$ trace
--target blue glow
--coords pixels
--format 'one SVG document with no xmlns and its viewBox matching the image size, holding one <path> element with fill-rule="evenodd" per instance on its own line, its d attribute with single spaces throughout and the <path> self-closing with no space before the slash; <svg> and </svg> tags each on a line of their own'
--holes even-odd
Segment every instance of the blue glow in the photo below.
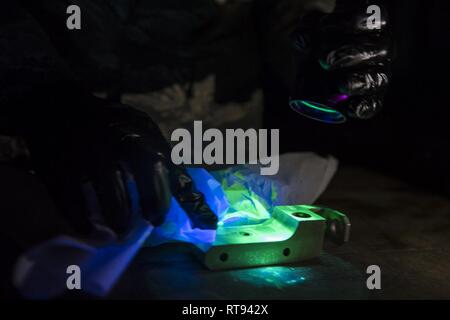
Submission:
<svg viewBox="0 0 450 320">
<path fill-rule="evenodd" d="M 205 250 L 213 244 L 216 234 L 216 230 L 204 230 L 193 228 L 190 220 L 188 216 L 178 203 L 175 198 L 172 198 L 171 205 L 164 224 L 154 229 L 147 242 L 147 245 L 154 246 L 171 241 L 179 241 L 191 243 Z M 207 170 L 200 168 L 190 168 L 186 170 L 192 178 L 198 191 L 203 193 L 206 202 L 214 213 L 221 219 L 229 207 L 228 200 L 219 182 L 210 175 Z"/>
</svg>

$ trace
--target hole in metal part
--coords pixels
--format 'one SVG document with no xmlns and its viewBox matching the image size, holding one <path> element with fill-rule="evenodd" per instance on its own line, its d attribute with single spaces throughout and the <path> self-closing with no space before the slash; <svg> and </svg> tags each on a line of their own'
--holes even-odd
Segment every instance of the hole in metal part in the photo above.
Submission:
<svg viewBox="0 0 450 320">
<path fill-rule="evenodd" d="M 239 233 L 241 236 L 251 236 L 251 233 L 242 231 Z"/>
<path fill-rule="evenodd" d="M 283 255 L 287 257 L 288 256 L 289 256 L 291 252 L 289 248 L 285 248 L 283 251 Z"/>
<path fill-rule="evenodd" d="M 222 262 L 223 262 L 227 261 L 229 256 L 228 255 L 227 253 L 222 253 L 219 258 Z"/>
<path fill-rule="evenodd" d="M 292 215 L 298 218 L 311 218 L 311 215 L 307 213 L 299 212 L 294 212 L 296 213 L 292 213 Z"/>
</svg>

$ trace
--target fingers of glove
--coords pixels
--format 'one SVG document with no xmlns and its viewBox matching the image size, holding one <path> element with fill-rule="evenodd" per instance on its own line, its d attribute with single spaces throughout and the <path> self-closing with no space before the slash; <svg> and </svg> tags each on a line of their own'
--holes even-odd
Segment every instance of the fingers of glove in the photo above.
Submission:
<svg viewBox="0 0 450 320">
<path fill-rule="evenodd" d="M 102 217 L 108 226 L 120 235 L 126 233 L 129 229 L 132 219 L 132 213 L 130 207 L 130 200 L 129 200 L 124 181 L 125 181 L 123 173 L 118 167 L 110 166 L 95 173 L 93 180 L 93 184 L 100 209 Z"/>
<path fill-rule="evenodd" d="M 199 197 L 194 201 L 189 201 L 179 202 L 181 206 L 185 211 L 188 215 L 191 221 L 194 228 L 198 228 L 204 230 L 211 230 L 217 229 L 218 218 L 211 210 L 206 203 L 202 194 L 198 193 Z"/>
<path fill-rule="evenodd" d="M 346 73 L 338 77 L 337 84 L 339 91 L 340 92 L 349 96 L 365 95 L 374 94 L 377 92 L 383 91 L 389 84 L 389 79 L 387 73 L 383 71 L 377 71 L 373 70 L 375 71 Z"/>
<path fill-rule="evenodd" d="M 151 222 L 155 226 L 161 225 L 164 222 L 165 216 L 170 207 L 171 194 L 167 168 L 162 157 L 156 154 L 150 154 L 144 148 L 140 154 L 135 154 L 134 158 L 129 160 L 130 167 L 138 190 L 139 198 L 139 202 L 144 218 Z"/>
<path fill-rule="evenodd" d="M 358 36 L 363 35 L 367 37 L 378 37 L 385 33 L 389 26 L 389 18 L 386 9 L 382 6 L 367 5 L 363 6 L 357 5 L 356 7 L 336 8 L 335 12 L 327 16 L 322 21 L 320 31 L 322 37 L 329 38 L 338 35 L 342 37 L 351 36 Z"/>
<path fill-rule="evenodd" d="M 348 109 L 348 115 L 354 118 L 361 119 L 370 119 L 380 111 L 382 107 L 383 100 L 381 96 L 373 95 L 375 96 L 357 96 L 353 97 L 346 101 L 346 105 Z"/>
<path fill-rule="evenodd" d="M 156 150 L 161 153 L 166 157 L 170 157 L 170 146 L 158 126 L 146 113 L 125 105 L 119 104 L 111 106 L 105 106 L 104 117 L 109 129 L 107 132 L 109 137 L 114 143 L 132 138 L 138 138 L 142 140 L 146 139 L 147 148 L 151 147 L 154 150 Z"/>
<path fill-rule="evenodd" d="M 178 167 L 171 170 L 171 181 L 173 193 L 182 208 L 183 208 L 190 218 L 194 228 L 205 229 L 216 229 L 218 220 L 217 216 L 212 211 L 206 203 L 203 195 L 195 189 L 194 183 L 192 179 L 185 171 Z"/>
<path fill-rule="evenodd" d="M 355 68 L 363 66 L 368 67 L 381 67 L 387 64 L 390 60 L 388 47 L 387 45 L 373 44 L 357 44 L 355 45 L 345 45 L 331 51 L 327 51 L 320 55 L 319 62 L 322 67 L 326 70 L 332 71 L 344 69 Z"/>
<path fill-rule="evenodd" d="M 155 226 L 159 225 L 163 223 L 166 215 L 170 208 L 171 196 L 170 183 L 168 175 L 168 170 L 166 166 L 162 161 L 158 161 L 153 165 L 153 169 L 151 173 L 152 183 L 153 181 L 153 187 L 155 191 L 156 197 L 158 200 L 158 204 L 156 212 L 157 214 L 153 219 L 153 223 Z"/>
<path fill-rule="evenodd" d="M 357 38 L 362 42 L 372 42 L 385 35 L 389 25 L 389 20 L 387 12 L 384 7 L 376 6 L 344 5 L 337 8 L 333 14 L 325 14 L 318 12 L 311 12 L 302 17 L 293 35 L 293 47 L 302 52 L 306 48 L 310 48 L 315 41 L 318 43 L 327 43 L 334 44 L 336 39 L 345 40 L 351 40 Z"/>
</svg>

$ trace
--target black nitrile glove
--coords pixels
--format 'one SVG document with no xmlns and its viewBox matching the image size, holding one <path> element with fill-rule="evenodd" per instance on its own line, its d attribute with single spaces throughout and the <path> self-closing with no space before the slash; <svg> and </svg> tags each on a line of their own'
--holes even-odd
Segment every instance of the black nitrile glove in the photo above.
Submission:
<svg viewBox="0 0 450 320">
<path fill-rule="evenodd" d="M 125 234 L 131 224 L 130 194 L 127 181 L 134 180 L 138 193 L 140 210 L 143 216 L 155 226 L 162 224 L 169 208 L 171 195 L 175 197 L 190 217 L 194 227 L 206 229 L 216 228 L 217 218 L 204 201 L 203 195 L 196 191 L 192 180 L 183 168 L 173 165 L 170 158 L 170 147 L 156 124 L 145 114 L 130 107 L 119 104 L 112 105 L 103 100 L 90 97 L 69 102 L 68 112 L 66 121 L 54 124 L 52 119 L 46 121 L 51 124 L 43 128 L 31 129 L 26 137 L 35 171 L 44 180 L 59 208 L 73 227 L 78 231 L 89 233 L 92 228 L 92 208 L 97 207 L 105 224 L 119 234 Z M 86 203 L 86 192 L 88 188 L 96 197 L 95 206 Z"/>
<path fill-rule="evenodd" d="M 388 26 L 386 8 L 379 5 L 381 9 L 381 18 L 376 25 L 376 20 L 368 19 L 373 13 L 367 13 L 368 7 L 373 4 L 377 5 L 377 1 L 349 0 L 337 0 L 334 12 L 330 14 L 311 12 L 303 17 L 294 35 L 294 46 L 298 52 L 298 71 L 297 82 L 291 98 L 290 104 L 293 109 L 304 115 L 314 119 L 330 123 L 343 123 L 348 116 L 359 119 L 368 119 L 372 117 L 381 109 L 386 89 L 389 82 L 389 70 L 391 58 L 391 44 L 387 30 Z M 373 29 L 374 25 L 380 28 Z"/>
<path fill-rule="evenodd" d="M 31 158 L 31 168 L 45 184 L 61 213 L 77 233 L 88 233 L 103 222 L 122 235 L 128 230 L 132 217 L 130 210 L 130 197 L 138 193 L 140 210 L 143 216 L 154 225 L 161 224 L 167 211 L 172 194 L 186 210 L 196 228 L 215 228 L 217 219 L 204 202 L 203 196 L 196 192 L 192 181 L 183 168 L 173 166 L 170 157 L 170 149 L 157 126 L 144 114 L 129 107 L 94 98 L 89 93 L 104 86 L 110 89 L 119 83 L 117 76 L 119 59 L 115 52 L 119 35 L 114 27 L 96 46 L 84 32 L 64 31 L 65 9 L 59 12 L 51 5 L 39 5 L 35 2 L 12 1 L 6 1 L 0 13 L 0 134 L 23 137 L 29 150 Z M 103 1 L 90 5 L 92 1 L 83 1 L 101 21 L 94 21 L 88 17 L 88 28 L 97 28 L 103 32 L 102 26 L 116 16 Z M 87 57 L 83 63 L 89 64 L 92 72 L 84 72 L 88 69 L 72 70 L 74 60 L 81 61 L 85 59 L 81 51 L 76 48 L 84 43 L 96 47 L 91 51 L 98 59 L 91 60 Z M 51 220 L 47 212 L 42 212 L 42 221 Z M 58 31 L 53 27 L 62 21 L 62 29 Z M 61 234 L 61 229 L 57 227 L 51 234 Z M 135 184 L 138 192 L 128 192 Z M 93 79 L 95 73 L 103 80 Z M 128 183 L 132 178 L 136 183 Z"/>
</svg>

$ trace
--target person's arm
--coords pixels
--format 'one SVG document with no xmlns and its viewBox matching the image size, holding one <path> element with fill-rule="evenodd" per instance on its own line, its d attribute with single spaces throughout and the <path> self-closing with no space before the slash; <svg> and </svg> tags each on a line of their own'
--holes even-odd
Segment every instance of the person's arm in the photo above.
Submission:
<svg viewBox="0 0 450 320">
<path fill-rule="evenodd" d="M 66 20 L 69 16 L 66 11 L 73 2 L 61 0 L 31 1 L 27 0 L 17 1 L 7 0 L 2 3 L 0 15 L 0 116 L 0 130 L 7 132 L 30 127 L 29 120 L 46 122 L 50 115 L 54 118 L 64 115 L 69 106 L 64 106 L 60 103 L 68 101 L 67 96 L 88 95 L 93 87 L 109 90 L 119 83 L 119 63 L 118 44 L 120 40 L 120 22 L 113 8 L 103 1 L 76 1 L 81 8 L 82 30 L 69 30 L 66 26 Z M 83 105 L 78 105 L 77 109 L 83 112 Z"/>
<path fill-rule="evenodd" d="M 17 134 L 22 133 L 30 127 L 30 122 L 39 120 L 53 110 L 47 110 L 40 102 L 43 98 L 53 94 L 57 96 L 63 84 L 67 83 L 70 77 L 66 66 L 43 29 L 30 13 L 20 2 L 11 0 L 3 2 L 0 14 L 0 129 L 3 133 Z M 48 104 L 49 108 L 54 106 Z"/>
<path fill-rule="evenodd" d="M 217 218 L 205 203 L 202 195 L 196 191 L 192 181 L 184 169 L 173 165 L 170 158 L 170 148 L 157 126 L 147 115 L 127 106 L 94 98 L 83 81 L 89 82 L 89 77 L 68 68 L 71 57 L 76 58 L 73 52 L 92 51 L 82 34 L 64 40 L 57 31 L 49 32 L 49 21 L 44 28 L 42 17 L 37 17 L 47 9 L 34 6 L 23 6 L 11 0 L 1 13 L 0 26 L 0 77 L 2 85 L 0 89 L 2 131 L 24 136 L 31 155 L 33 169 L 46 184 L 59 208 L 70 222 L 82 231 L 89 232 L 90 222 L 89 210 L 84 202 L 82 184 L 90 183 L 95 191 L 105 222 L 118 233 L 126 232 L 130 224 L 129 195 L 125 187 L 128 178 L 135 180 L 138 190 L 139 202 L 143 216 L 156 226 L 162 223 L 172 194 L 188 212 L 195 227 L 204 228 L 216 228 Z M 91 32 L 108 37 L 110 31 L 93 27 L 87 23 L 87 36 L 92 36 Z M 82 12 L 86 17 L 92 13 L 92 6 L 87 5 Z M 113 49 L 106 48 L 105 52 L 114 55 Z M 79 59 L 91 56 L 80 54 Z M 65 30 L 65 23 L 60 27 Z"/>
</svg>

